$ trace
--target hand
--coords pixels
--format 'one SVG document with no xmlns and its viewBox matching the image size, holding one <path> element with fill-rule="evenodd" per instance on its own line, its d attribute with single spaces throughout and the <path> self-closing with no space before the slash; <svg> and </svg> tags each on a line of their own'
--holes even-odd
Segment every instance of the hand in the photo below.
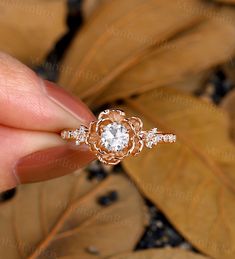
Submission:
<svg viewBox="0 0 235 259">
<path fill-rule="evenodd" d="M 94 120 L 94 116 L 91 112 L 81 101 L 74 98 L 57 86 L 52 83 L 39 78 L 34 72 L 16 60 L 6 54 L 0 53 L 0 148 L 0 192 L 15 187 L 17 184 L 45 180 L 72 172 L 78 168 L 82 167 L 95 158 L 85 145 L 75 148 L 65 143 L 60 137 L 58 133 L 65 128 L 75 128 L 82 124 L 87 126 L 91 120 Z"/>
</svg>

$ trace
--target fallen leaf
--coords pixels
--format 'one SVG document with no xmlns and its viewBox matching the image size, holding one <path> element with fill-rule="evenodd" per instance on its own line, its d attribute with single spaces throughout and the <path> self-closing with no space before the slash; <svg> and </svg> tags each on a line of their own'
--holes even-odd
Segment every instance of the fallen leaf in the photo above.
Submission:
<svg viewBox="0 0 235 259">
<path fill-rule="evenodd" d="M 226 76 L 230 82 L 232 82 L 233 85 L 235 85 L 235 57 L 231 57 L 225 64 L 223 64 L 222 68 Z"/>
<path fill-rule="evenodd" d="M 221 104 L 221 107 L 229 114 L 230 120 L 230 128 L 231 136 L 234 142 L 235 142 L 235 90 L 234 90 L 228 94 L 223 100 Z"/>
<path fill-rule="evenodd" d="M 104 3 L 106 3 L 104 2 L 109 0 L 84 0 L 82 3 L 82 11 L 83 15 L 86 20 L 92 15 L 93 15 L 93 14 L 97 9 L 98 8 Z"/>
<path fill-rule="evenodd" d="M 132 253 L 128 253 L 117 255 L 118 256 L 108 257 L 111 259 L 205 259 L 209 257 L 207 257 L 181 249 L 174 249 L 167 248 L 163 249 L 153 249 L 136 252 Z"/>
<path fill-rule="evenodd" d="M 63 34 L 66 30 L 65 22 L 66 8 L 66 0 L 48 1 L 36 1 L 22 0 L 18 1 L 0 0 L 0 33 L 1 37 L 0 46 L 0 50 L 6 52 L 30 66 L 40 64 L 54 44 Z"/>
<path fill-rule="evenodd" d="M 12 259 L 23 258 L 56 258 L 66 256 L 75 256 L 84 259 L 96 258 L 100 258 L 118 253 L 132 250 L 141 236 L 144 229 L 145 219 L 145 213 L 143 200 L 133 184 L 123 175 L 113 175 L 98 183 L 86 179 L 86 174 L 83 172 L 77 176 L 72 175 L 43 183 L 20 186 L 16 196 L 9 202 L 1 205 L 0 216 L 0 257 Z M 97 201 L 98 198 L 106 194 L 111 191 L 117 191 L 118 195 L 118 201 L 109 206 L 101 206 Z"/>
<path fill-rule="evenodd" d="M 167 0 L 117 0 L 113 0 L 104 4 L 88 22 L 74 41 L 63 63 L 63 67 L 59 83 L 66 86 L 69 90 L 78 95 L 88 103 L 96 106 L 122 98 L 148 91 L 157 87 L 179 82 L 188 77 L 196 75 L 201 72 L 227 60 L 235 50 L 235 14 L 234 10 L 224 7 L 219 7 L 212 3 L 195 0 L 188 1 L 180 0 L 173 1 Z"/>
<path fill-rule="evenodd" d="M 186 92 L 191 94 L 196 92 L 205 88 L 210 77 L 212 71 L 208 70 L 206 70 L 202 72 L 195 75 L 192 75 L 188 77 L 185 77 L 184 80 L 180 81 L 179 82 L 174 84 L 166 85 L 166 87 L 173 88 Z"/>
<path fill-rule="evenodd" d="M 207 21 L 196 27 L 183 35 L 185 36 L 170 40 L 169 44 L 175 48 L 167 49 L 157 49 L 150 52 L 139 64 L 135 64 L 135 66 L 123 72 L 121 78 L 116 78 L 102 94 L 95 98 L 94 104 L 98 105 L 118 99 L 127 97 L 133 94 L 141 94 L 149 90 L 162 86 L 175 85 L 176 83 L 181 84 L 187 77 L 191 77 L 191 81 L 199 73 L 227 60 L 234 51 L 234 42 L 232 42 L 230 37 L 234 30 L 235 26 L 230 26 L 226 27 L 223 23 L 216 21 Z M 223 38 L 229 45 L 222 45 L 220 39 Z M 192 90 L 188 84 L 188 91 L 192 91 Z"/>
<path fill-rule="evenodd" d="M 145 150 L 135 158 L 131 157 L 124 160 L 123 164 L 127 172 L 142 191 L 168 218 L 187 240 L 204 253 L 216 258 L 235 259 L 235 186 L 235 147 L 229 137 L 228 131 L 229 127 L 228 118 L 222 110 L 208 103 L 173 89 L 165 88 L 160 88 L 133 99 L 127 100 L 127 105 L 121 108 L 127 112 L 129 116 L 134 115 L 142 118 L 146 129 L 157 127 L 164 132 L 174 132 L 177 136 L 177 144 L 160 144 L 153 150 Z"/>
<path fill-rule="evenodd" d="M 223 3 L 228 4 L 235 4 L 235 0 L 215 0 L 215 2 Z"/>
</svg>

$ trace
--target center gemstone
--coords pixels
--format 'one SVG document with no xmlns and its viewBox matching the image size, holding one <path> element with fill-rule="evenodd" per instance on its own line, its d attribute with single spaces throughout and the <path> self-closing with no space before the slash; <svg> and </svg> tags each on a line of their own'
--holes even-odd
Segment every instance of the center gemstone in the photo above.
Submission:
<svg viewBox="0 0 235 259">
<path fill-rule="evenodd" d="M 112 151 L 121 151 L 128 145 L 129 139 L 129 134 L 127 129 L 122 124 L 115 122 L 113 122 L 104 127 L 101 136 L 101 142 L 102 144 L 107 150 Z"/>
</svg>

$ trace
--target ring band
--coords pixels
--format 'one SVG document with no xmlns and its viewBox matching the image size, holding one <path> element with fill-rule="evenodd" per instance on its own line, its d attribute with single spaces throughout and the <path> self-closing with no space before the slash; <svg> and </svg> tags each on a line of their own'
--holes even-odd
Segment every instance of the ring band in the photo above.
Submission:
<svg viewBox="0 0 235 259">
<path fill-rule="evenodd" d="M 89 127 L 81 125 L 78 129 L 65 129 L 61 131 L 61 136 L 64 140 L 73 141 L 76 145 L 87 144 L 101 162 L 111 165 L 117 164 L 124 158 L 130 155 L 136 155 L 140 153 L 144 146 L 151 148 L 160 143 L 172 143 L 176 142 L 176 135 L 169 133 L 163 133 L 154 128 L 148 131 L 143 131 L 143 123 L 140 118 L 134 117 L 126 118 L 125 113 L 120 110 L 105 110 L 98 115 L 98 120 L 90 123 Z"/>
</svg>

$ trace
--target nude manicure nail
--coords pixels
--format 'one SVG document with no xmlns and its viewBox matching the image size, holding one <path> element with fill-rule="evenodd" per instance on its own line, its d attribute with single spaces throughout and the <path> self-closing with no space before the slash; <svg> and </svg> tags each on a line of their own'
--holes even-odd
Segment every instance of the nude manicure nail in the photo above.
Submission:
<svg viewBox="0 0 235 259">
<path fill-rule="evenodd" d="M 67 111 L 80 121 L 82 123 L 85 125 L 88 125 L 90 121 L 94 120 L 95 118 L 91 111 L 88 108 L 81 100 L 71 95 L 63 89 L 57 86 L 54 83 L 44 80 L 45 88 L 47 94 L 50 99 L 65 110 Z"/>
<path fill-rule="evenodd" d="M 71 173 L 78 169 L 83 167 L 96 158 L 87 148 L 83 147 L 76 149 L 71 149 L 67 146 L 62 146 L 60 147 L 56 147 L 41 151 L 36 152 L 21 159 L 17 164 L 15 169 L 15 173 L 21 183 L 26 183 L 47 180 L 45 179 L 50 179 L 56 176 L 56 177 Z"/>
</svg>

